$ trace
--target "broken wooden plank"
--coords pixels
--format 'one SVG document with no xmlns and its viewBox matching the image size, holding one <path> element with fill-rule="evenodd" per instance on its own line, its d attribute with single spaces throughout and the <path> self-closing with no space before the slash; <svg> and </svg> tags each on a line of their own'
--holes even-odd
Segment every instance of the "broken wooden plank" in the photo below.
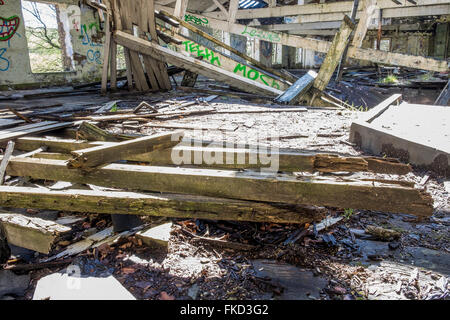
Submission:
<svg viewBox="0 0 450 320">
<path fill-rule="evenodd" d="M 202 141 L 185 138 L 180 144 L 171 149 L 159 150 L 144 154 L 127 156 L 120 160 L 148 162 L 154 165 L 174 165 L 172 158 L 172 151 L 181 154 L 189 159 L 199 159 L 192 164 L 212 168 L 245 169 L 257 169 L 268 166 L 266 162 L 262 164 L 261 160 L 268 156 L 272 159 L 278 159 L 280 171 L 291 172 L 304 171 L 308 172 L 323 171 L 331 172 L 329 166 L 316 167 L 318 158 L 326 156 L 333 157 L 330 163 L 337 171 L 344 171 L 350 169 L 346 162 L 351 161 L 355 164 L 352 171 L 369 171 L 380 173 L 397 174 L 401 175 L 411 172 L 411 167 L 391 158 L 363 157 L 342 157 L 337 154 L 321 153 L 292 149 L 286 149 L 274 150 L 257 146 L 231 144 L 220 142 Z M 57 152 L 52 154 L 37 154 L 36 157 L 64 160 L 71 156 L 66 154 L 76 150 L 88 148 L 105 144 L 104 142 L 89 142 L 66 139 L 56 140 L 50 140 L 43 138 L 21 138 L 16 141 L 16 148 L 25 151 L 35 150 L 40 147 L 47 147 L 49 152 Z M 204 160 L 215 155 L 216 162 L 207 162 Z M 356 164 L 363 163 L 367 161 L 367 168 Z M 253 164 L 249 159 L 254 159 Z"/>
<path fill-rule="evenodd" d="M 133 139 L 123 135 L 115 134 L 108 132 L 88 122 L 83 121 L 77 131 L 77 137 L 88 140 L 101 141 L 116 142 Z"/>
<path fill-rule="evenodd" d="M 179 18 L 173 15 L 166 11 L 160 9 L 160 13 L 178 22 L 180 25 L 194 33 L 197 34 L 210 41 L 218 46 L 230 51 L 234 54 L 249 62 L 256 67 L 277 76 L 282 79 L 284 79 L 291 82 L 295 82 L 297 79 L 291 75 L 289 76 L 265 65 L 256 60 L 242 52 L 218 40 L 214 37 Z"/>
<path fill-rule="evenodd" d="M 51 124 L 45 125 L 29 128 L 23 129 L 28 126 L 23 126 L 23 128 L 19 127 L 14 130 L 12 129 L 8 131 L 4 131 L 0 132 L 0 143 L 8 140 L 14 139 L 25 136 L 30 134 L 34 134 L 46 132 L 69 127 L 73 126 L 77 124 L 77 122 L 62 122 L 58 123 L 52 122 Z M 36 124 L 32 124 L 31 126 Z"/>
<path fill-rule="evenodd" d="M 285 104 L 293 104 L 297 102 L 297 98 L 299 98 L 309 90 L 317 76 L 317 72 L 310 70 L 305 75 L 300 78 L 290 87 L 281 95 L 274 100 L 276 103 Z"/>
<path fill-rule="evenodd" d="M 13 108 L 8 108 L 8 110 L 9 110 L 18 117 L 28 123 L 34 123 L 34 121 L 33 121 L 21 113 L 17 111 Z"/>
<path fill-rule="evenodd" d="M 7 174 L 13 176 L 29 176 L 36 179 L 59 180 L 81 183 L 86 183 L 116 188 L 128 188 L 136 190 L 153 191 L 190 194 L 248 200 L 337 207 L 381 211 L 396 213 L 407 213 L 420 216 L 430 216 L 433 211 L 432 198 L 426 191 L 395 185 L 354 180 L 340 180 L 335 178 L 285 175 L 267 173 L 242 172 L 223 170 L 179 168 L 115 164 L 110 164 L 86 175 L 80 170 L 67 169 L 65 161 L 24 158 L 20 159 L 11 159 Z"/>
<path fill-rule="evenodd" d="M 34 217 L 30 217 L 18 214 L 0 212 L 0 222 L 6 232 L 8 243 L 21 247 L 43 253 L 48 254 L 52 248 L 56 240 L 65 233 L 70 231 L 70 228 L 56 223 L 52 221 L 49 221 Z"/>
<path fill-rule="evenodd" d="M 3 184 L 6 170 L 7 167 L 10 159 L 14 150 L 15 142 L 13 141 L 9 141 L 8 143 L 1 162 L 0 165 L 0 185 L 2 185 Z"/>
<path fill-rule="evenodd" d="M 343 22 L 339 30 L 336 34 L 333 40 L 326 56 L 321 66 L 317 76 L 314 81 L 313 86 L 320 91 L 324 91 L 330 80 L 343 55 L 349 41 L 350 36 L 355 26 L 353 22 L 345 14 Z M 310 103 L 312 105 L 315 98 L 315 94 L 314 93 Z"/>
<path fill-rule="evenodd" d="M 15 208 L 23 208 L 52 209 L 83 213 L 126 214 L 152 216 L 163 216 L 173 218 L 191 218 L 221 220 L 227 220 L 302 224 L 320 220 L 329 212 L 325 208 L 309 206 L 271 204 L 267 203 L 188 195 L 174 194 L 119 192 L 94 191 L 90 190 L 76 190 L 52 191 L 43 189 L 24 187 L 10 187 L 0 186 L 0 206 Z"/>
<path fill-rule="evenodd" d="M 277 96 L 282 93 L 281 91 L 259 83 L 251 81 L 246 78 L 238 76 L 231 72 L 227 71 L 203 61 L 199 61 L 192 57 L 186 56 L 180 53 L 175 52 L 169 49 L 120 31 L 116 31 L 114 35 L 115 41 L 119 44 L 140 53 L 150 55 L 157 59 L 203 75 L 236 87 L 238 87 L 247 92 L 275 96 Z"/>
<path fill-rule="evenodd" d="M 151 136 L 147 136 L 111 145 L 90 147 L 91 148 L 74 151 L 71 152 L 75 157 L 67 162 L 67 168 L 78 168 L 83 169 L 96 167 L 102 165 L 126 158 L 127 156 L 152 152 L 153 151 L 172 147 L 178 144 L 184 135 L 183 131 L 177 131 L 175 132 L 156 134 Z"/>
</svg>

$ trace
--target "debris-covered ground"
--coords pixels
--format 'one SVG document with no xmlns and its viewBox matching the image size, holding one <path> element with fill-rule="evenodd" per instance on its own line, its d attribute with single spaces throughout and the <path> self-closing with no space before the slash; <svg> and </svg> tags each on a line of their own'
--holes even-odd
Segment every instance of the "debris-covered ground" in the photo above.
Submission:
<svg viewBox="0 0 450 320">
<path fill-rule="evenodd" d="M 13 248 L 13 255 L 17 260 L 8 263 L 15 274 L 8 270 L 0 270 L 0 284 L 10 284 L 10 290 L 0 291 L 1 299 L 32 299 L 39 279 L 56 272 L 67 273 L 75 266 L 82 276 L 106 278 L 112 275 L 137 299 L 227 299 L 231 300 L 256 299 L 449 299 L 450 256 L 449 247 L 450 205 L 450 182 L 430 172 L 417 170 L 404 176 L 368 173 L 341 174 L 347 177 L 366 177 L 413 182 L 416 187 L 425 188 L 433 196 L 435 212 L 429 219 L 419 220 L 414 216 L 357 210 L 328 208 L 329 216 L 335 219 L 331 225 L 295 225 L 223 221 L 173 219 L 168 245 L 156 248 L 149 246 L 134 234 L 124 236 L 73 256 L 60 265 L 44 265 L 33 270 L 20 270 L 20 264 L 41 262 L 45 256 L 19 248 Z M 336 152 L 351 155 L 363 154 L 347 141 L 351 122 L 359 112 L 342 109 L 309 108 L 307 112 L 246 114 L 208 114 L 164 121 L 165 124 L 187 124 L 211 129 L 200 131 L 202 139 L 209 140 L 266 144 L 273 147 Z M 58 243 L 57 252 L 62 251 L 71 244 L 112 226 L 111 215 L 86 215 L 78 214 L 72 222 L 72 235 Z M 198 110 L 208 107 L 223 111 L 250 108 L 255 105 L 244 100 L 220 97 L 211 102 L 189 106 L 184 110 Z M 125 134 L 151 134 L 170 130 L 132 122 L 124 122 L 102 126 L 110 132 Z M 155 107 L 170 111 L 174 106 L 199 95 L 172 92 L 160 95 L 161 104 L 155 103 Z M 46 217 L 53 220 L 74 217 L 71 213 L 24 209 L 30 215 Z M 117 103 L 118 110 L 135 107 L 146 96 L 136 96 Z M 56 182 L 16 179 L 14 183 L 53 186 Z M 89 188 L 89 185 L 59 184 L 56 188 Z M 144 221 L 155 224 L 167 220 L 145 217 Z M 199 132 L 186 130 L 186 135 L 198 136 Z"/>
</svg>

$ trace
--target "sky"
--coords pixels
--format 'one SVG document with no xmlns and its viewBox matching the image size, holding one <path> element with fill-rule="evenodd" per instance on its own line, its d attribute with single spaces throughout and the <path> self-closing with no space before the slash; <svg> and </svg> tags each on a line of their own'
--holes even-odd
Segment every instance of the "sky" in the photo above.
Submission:
<svg viewBox="0 0 450 320">
<path fill-rule="evenodd" d="M 53 13 L 53 12 L 50 8 L 49 10 L 49 5 L 40 3 L 37 3 L 37 8 L 38 6 L 41 16 L 42 20 L 45 22 L 48 28 L 57 28 L 57 25 L 56 18 Z M 37 22 L 37 21 L 34 16 L 28 12 L 23 8 L 27 8 L 31 10 L 31 6 L 30 1 L 26 1 L 22 0 L 23 13 L 25 22 L 25 26 L 30 27 L 41 27 L 41 24 Z"/>
</svg>

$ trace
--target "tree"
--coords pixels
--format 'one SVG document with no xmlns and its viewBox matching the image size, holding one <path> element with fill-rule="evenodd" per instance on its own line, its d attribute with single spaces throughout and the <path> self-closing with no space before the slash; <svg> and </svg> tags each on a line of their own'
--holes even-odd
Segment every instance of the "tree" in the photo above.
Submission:
<svg viewBox="0 0 450 320">
<path fill-rule="evenodd" d="M 46 4 L 46 5 L 50 12 L 51 18 L 57 20 L 57 29 L 49 28 L 48 23 L 48 19 L 42 16 L 41 10 L 36 2 L 30 2 L 26 1 L 27 5 L 23 5 L 23 9 L 33 17 L 38 27 L 28 28 L 27 29 L 31 36 L 38 40 L 38 41 L 32 43 L 37 47 L 43 49 L 57 49 L 61 50 L 62 59 L 64 70 L 69 71 L 72 66 L 72 62 L 70 58 L 67 54 L 65 39 L 66 33 L 64 29 L 62 21 L 60 19 L 60 14 L 58 5 Z M 44 7 L 44 4 L 40 5 Z"/>
</svg>

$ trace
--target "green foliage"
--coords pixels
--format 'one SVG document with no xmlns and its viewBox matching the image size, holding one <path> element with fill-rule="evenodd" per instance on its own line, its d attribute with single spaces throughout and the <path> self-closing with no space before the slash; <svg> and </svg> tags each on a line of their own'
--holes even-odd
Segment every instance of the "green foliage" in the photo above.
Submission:
<svg viewBox="0 0 450 320">
<path fill-rule="evenodd" d="M 345 221 L 348 221 L 351 217 L 353 215 L 354 211 L 353 209 L 349 208 L 350 209 L 345 209 L 343 215 Z"/>
<path fill-rule="evenodd" d="M 39 28 L 26 28 L 26 33 L 28 44 L 29 49 L 30 61 L 32 72 L 36 73 L 55 72 L 59 72 L 63 71 L 63 67 L 61 49 L 49 45 L 48 42 L 41 38 Z M 48 36 L 55 42 L 58 43 L 58 33 L 57 29 L 48 29 L 47 32 Z"/>
<path fill-rule="evenodd" d="M 394 75 L 391 74 L 387 76 L 380 81 L 383 83 L 390 84 L 394 84 L 399 82 L 397 77 Z"/>
</svg>

